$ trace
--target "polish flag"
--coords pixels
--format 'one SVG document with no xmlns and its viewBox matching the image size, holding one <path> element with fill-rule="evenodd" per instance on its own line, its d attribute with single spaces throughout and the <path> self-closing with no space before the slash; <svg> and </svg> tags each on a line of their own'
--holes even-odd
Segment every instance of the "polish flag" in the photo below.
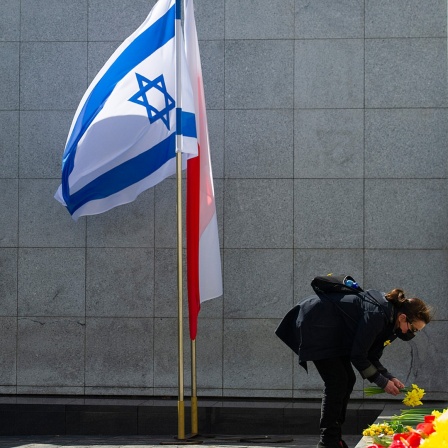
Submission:
<svg viewBox="0 0 448 448">
<path fill-rule="evenodd" d="M 204 301 L 218 297 L 222 295 L 222 276 L 218 229 L 215 202 L 213 181 L 210 154 L 204 90 L 198 41 L 195 22 L 193 0 L 184 0 L 184 26 L 186 54 L 188 69 L 192 85 L 195 108 L 198 148 L 198 156 L 187 160 L 187 196 L 186 211 L 187 253 L 187 274 L 190 338 L 195 341 L 197 333 L 197 324 L 200 305 Z"/>
</svg>

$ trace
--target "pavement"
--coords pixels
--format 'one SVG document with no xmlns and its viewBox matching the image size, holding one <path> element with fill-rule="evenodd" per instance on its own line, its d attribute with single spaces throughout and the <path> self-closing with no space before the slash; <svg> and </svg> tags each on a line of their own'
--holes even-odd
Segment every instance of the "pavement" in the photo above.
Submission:
<svg viewBox="0 0 448 448">
<path fill-rule="evenodd" d="M 180 443 L 175 438 L 151 436 L 6 436 L 0 437 L 0 448 L 151 448 L 163 445 L 182 448 L 187 445 L 193 447 L 201 447 L 208 446 L 216 448 L 279 448 L 283 447 L 294 448 L 316 448 L 319 437 L 315 435 L 269 436 L 218 436 L 189 439 L 184 443 Z M 343 437 L 350 448 L 355 448 L 362 436 L 348 435 Z"/>
</svg>

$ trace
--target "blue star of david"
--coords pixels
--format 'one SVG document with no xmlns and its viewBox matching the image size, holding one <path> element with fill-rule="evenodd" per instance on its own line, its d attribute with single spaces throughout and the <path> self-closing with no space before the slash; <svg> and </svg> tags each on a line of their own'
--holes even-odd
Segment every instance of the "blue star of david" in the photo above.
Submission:
<svg viewBox="0 0 448 448">
<path fill-rule="evenodd" d="M 140 90 L 128 100 L 130 101 L 143 106 L 146 108 L 149 120 L 151 124 L 161 119 L 166 126 L 168 130 L 170 129 L 169 116 L 170 111 L 175 108 L 175 100 L 168 94 L 163 75 L 159 76 L 153 80 L 150 80 L 141 75 L 136 72 L 136 76 Z M 164 96 L 165 104 L 165 108 L 159 110 L 150 104 L 147 97 L 147 92 L 154 88 L 161 92 Z"/>
</svg>

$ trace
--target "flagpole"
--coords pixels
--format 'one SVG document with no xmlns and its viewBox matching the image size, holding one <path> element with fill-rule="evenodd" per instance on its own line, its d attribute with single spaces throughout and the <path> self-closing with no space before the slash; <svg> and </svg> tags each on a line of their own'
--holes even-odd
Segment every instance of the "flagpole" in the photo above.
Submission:
<svg viewBox="0 0 448 448">
<path fill-rule="evenodd" d="M 176 162 L 177 196 L 177 241 L 178 287 L 178 440 L 185 440 L 185 416 L 184 393 L 183 330 L 183 287 L 182 250 L 183 246 L 182 241 L 182 143 L 182 131 L 181 118 L 182 104 L 181 61 L 181 47 L 182 43 L 181 38 L 182 29 L 181 24 L 181 0 L 176 0 L 176 24 L 175 28 L 176 42 L 176 149 L 177 147 Z"/>
<path fill-rule="evenodd" d="M 196 435 L 199 433 L 198 426 L 198 411 L 197 388 L 196 360 L 196 339 L 191 340 L 191 431 L 192 435 Z"/>
</svg>

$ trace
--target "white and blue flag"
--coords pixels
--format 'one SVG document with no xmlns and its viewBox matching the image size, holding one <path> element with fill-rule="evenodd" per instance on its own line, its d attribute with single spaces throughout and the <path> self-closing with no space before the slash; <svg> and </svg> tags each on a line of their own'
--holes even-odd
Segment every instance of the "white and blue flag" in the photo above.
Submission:
<svg viewBox="0 0 448 448">
<path fill-rule="evenodd" d="M 175 0 L 159 0 L 141 26 L 121 44 L 97 75 L 82 98 L 74 117 L 68 137 L 62 163 L 62 182 L 54 197 L 65 206 L 76 221 L 81 216 L 101 213 L 119 205 L 131 202 L 143 191 L 155 185 L 176 172 L 176 113 L 176 91 Z M 193 156 L 197 155 L 197 145 L 193 95 L 187 69 L 182 71 L 182 126 L 183 144 L 182 151 Z M 185 54 L 182 54 L 182 66 L 186 67 Z"/>
</svg>

